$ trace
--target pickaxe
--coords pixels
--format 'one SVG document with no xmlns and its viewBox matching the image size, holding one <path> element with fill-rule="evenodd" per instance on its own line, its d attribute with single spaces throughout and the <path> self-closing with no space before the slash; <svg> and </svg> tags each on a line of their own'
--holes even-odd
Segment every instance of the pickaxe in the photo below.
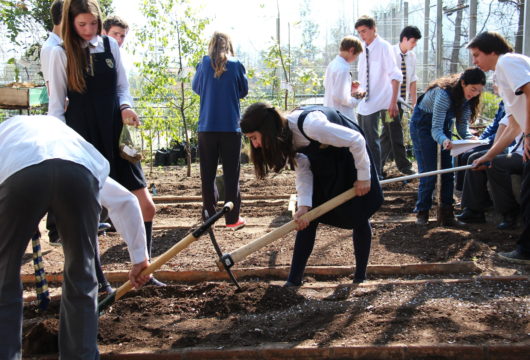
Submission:
<svg viewBox="0 0 530 360">
<path fill-rule="evenodd" d="M 282 237 L 291 231 L 296 229 L 297 223 L 293 220 L 248 244 L 243 246 L 231 253 L 225 254 L 216 263 L 220 270 L 232 267 L 236 263 L 244 259 L 249 255 Z M 301 217 L 309 222 L 314 220 L 356 196 L 355 195 L 355 188 L 351 188 L 308 212 Z M 473 165 L 462 166 L 438 170 L 394 178 L 380 181 L 381 184 L 384 184 L 415 179 L 425 177 L 441 174 L 472 169 Z"/>
<path fill-rule="evenodd" d="M 142 271 L 142 275 L 147 275 L 151 274 L 158 269 L 181 251 L 186 248 L 198 239 L 202 235 L 222 216 L 232 210 L 233 206 L 233 203 L 227 202 L 220 211 L 219 211 L 211 217 L 205 220 L 203 224 L 200 227 L 189 234 L 174 245 L 168 250 L 157 258 L 146 268 Z M 98 313 L 101 315 L 105 309 L 112 305 L 114 302 L 122 297 L 133 288 L 132 284 L 128 280 L 114 292 L 101 301 L 98 305 Z"/>
</svg>

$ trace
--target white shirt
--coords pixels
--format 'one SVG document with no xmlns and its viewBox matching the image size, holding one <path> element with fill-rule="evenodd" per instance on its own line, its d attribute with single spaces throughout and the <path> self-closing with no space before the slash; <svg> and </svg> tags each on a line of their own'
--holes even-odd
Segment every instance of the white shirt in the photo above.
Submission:
<svg viewBox="0 0 530 360">
<path fill-rule="evenodd" d="M 61 159 L 71 161 L 81 165 L 88 169 L 98 181 L 100 189 L 109 173 L 109 163 L 91 144 L 86 141 L 75 131 L 54 117 L 41 115 L 34 116 L 15 116 L 0 124 L 0 154 L 2 154 L 2 161 L 0 161 L 0 184 L 13 174 L 29 166 L 37 164 L 49 159 Z"/>
<path fill-rule="evenodd" d="M 410 98 L 410 84 L 418 80 L 416 72 L 416 68 L 417 60 L 415 53 L 412 51 L 407 51 L 404 55 L 405 55 L 406 79 L 403 79 L 403 81 L 406 81 L 406 98 L 402 100 L 406 100 Z M 394 52 L 394 56 L 397 66 L 401 73 L 401 64 L 402 60 L 401 55 L 402 53 L 398 43 L 392 46 Z M 398 98 L 399 96 L 399 88 L 398 90 Z"/>
<path fill-rule="evenodd" d="M 392 48 L 390 44 L 377 35 L 370 45 L 363 44 L 364 52 L 359 55 L 358 70 L 358 75 L 361 89 L 367 91 L 367 80 L 366 47 L 369 50 L 369 73 L 370 77 L 369 81 L 368 98 L 368 102 L 365 97 L 359 104 L 357 112 L 361 115 L 369 115 L 389 108 L 392 95 L 392 87 L 391 80 L 402 82 L 402 74 L 395 61 Z"/>
<path fill-rule="evenodd" d="M 56 118 L 51 116 L 37 115 L 35 116 L 15 116 L 0 124 L 0 152 L 2 156 L 0 163 L 0 184 L 15 173 L 27 167 L 52 159 L 61 159 L 71 161 L 85 167 L 98 181 L 100 189 L 100 200 L 102 205 L 108 208 L 109 214 L 116 228 L 127 244 L 130 257 L 133 264 L 139 263 L 148 258 L 147 251 L 145 230 L 141 211 L 137 198 L 130 192 L 108 176 L 109 172 L 109 163 L 95 148 L 72 129 Z"/>
<path fill-rule="evenodd" d="M 359 132 L 330 122 L 322 112 L 318 111 L 313 111 L 308 114 L 303 123 L 303 127 L 304 131 L 308 137 L 323 144 L 339 147 L 348 147 L 354 158 L 358 180 L 370 180 L 370 162 L 364 138 Z M 313 176 L 307 156 L 301 153 L 297 153 L 296 158 L 296 186 L 298 197 L 298 206 L 307 206 L 312 207 L 313 184 Z M 298 119 L 303 110 L 296 110 L 288 115 L 288 125 L 293 134 L 293 143 L 295 150 L 308 146 L 310 142 L 301 132 L 298 127 Z"/>
<path fill-rule="evenodd" d="M 521 139 L 524 134 L 521 132 L 514 140 L 515 144 L 511 146 L 508 147 L 508 153 L 513 153 L 511 152 L 518 154 L 522 156 L 523 154 L 523 146 L 522 139 Z M 499 122 L 499 125 L 509 126 L 509 118 L 510 114 L 506 114 Z"/>
<path fill-rule="evenodd" d="M 493 81 L 498 87 L 498 91 L 504 102 L 507 113 L 512 114 L 524 132 L 528 133 L 530 129 L 526 129 L 526 121 L 527 117 L 526 104 L 526 98 L 524 94 L 520 94 L 520 88 L 530 82 L 530 58 L 520 54 L 508 53 L 503 55 L 499 56 L 496 66 Z"/>
<path fill-rule="evenodd" d="M 48 114 L 56 117 L 65 122 L 65 105 L 67 94 L 67 81 L 66 68 L 67 64 L 66 53 L 62 47 L 56 46 L 51 50 L 49 89 L 49 103 Z M 120 105 L 125 104 L 132 105 L 132 99 L 129 92 L 129 84 L 127 78 L 121 59 L 119 47 L 115 39 L 109 37 L 110 43 L 110 49 L 115 61 L 117 73 L 117 92 Z M 93 47 L 89 48 L 91 53 L 100 53 L 104 52 L 104 45 L 103 40 L 100 36 L 96 36 L 89 42 Z"/>
<path fill-rule="evenodd" d="M 48 85 L 49 77 L 49 70 L 50 64 L 51 50 L 56 46 L 60 45 L 62 42 L 61 38 L 53 32 L 50 32 L 48 37 L 46 41 L 42 45 L 40 53 L 41 69 L 46 85 Z"/>
<path fill-rule="evenodd" d="M 338 55 L 327 65 L 324 81 L 324 87 L 325 89 L 323 105 L 338 110 L 342 113 L 356 122 L 355 106 L 361 101 L 351 96 L 352 79 L 350 73 L 350 65 L 342 56 Z"/>
</svg>

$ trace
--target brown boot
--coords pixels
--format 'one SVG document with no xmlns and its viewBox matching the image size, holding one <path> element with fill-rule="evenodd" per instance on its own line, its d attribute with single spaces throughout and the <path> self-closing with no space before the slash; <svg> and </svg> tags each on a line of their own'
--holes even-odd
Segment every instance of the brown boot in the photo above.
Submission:
<svg viewBox="0 0 530 360">
<path fill-rule="evenodd" d="M 423 210 L 418 212 L 416 216 L 416 224 L 419 225 L 426 225 L 428 224 L 429 216 L 429 210 Z"/>
<path fill-rule="evenodd" d="M 451 205 L 442 205 L 441 212 L 441 219 L 440 225 L 443 226 L 451 227 L 460 226 L 463 224 L 455 218 L 454 213 L 454 207 Z"/>
</svg>

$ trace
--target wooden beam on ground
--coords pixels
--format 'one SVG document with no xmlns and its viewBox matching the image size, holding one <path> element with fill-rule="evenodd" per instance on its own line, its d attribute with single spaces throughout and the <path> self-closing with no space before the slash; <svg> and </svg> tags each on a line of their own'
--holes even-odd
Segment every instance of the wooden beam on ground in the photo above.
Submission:
<svg viewBox="0 0 530 360">
<path fill-rule="evenodd" d="M 463 261 L 461 262 L 439 263 L 409 264 L 399 265 L 369 265 L 367 270 L 368 274 L 375 275 L 390 275 L 394 276 L 415 275 L 434 275 L 447 274 L 478 273 L 482 270 L 473 262 L 469 261 Z M 189 271 L 163 271 L 156 271 L 157 278 L 163 281 L 198 282 L 203 281 L 214 281 L 227 280 L 229 275 L 224 271 L 191 270 Z M 279 266 L 272 268 L 257 267 L 253 268 L 233 269 L 232 271 L 237 278 L 276 278 L 283 279 L 288 276 L 289 266 Z M 355 268 L 350 266 L 308 266 L 305 271 L 305 275 L 337 277 L 348 276 L 352 274 Z M 122 282 L 128 280 L 128 271 L 110 271 L 105 273 L 108 280 L 112 282 Z M 62 273 L 56 274 L 47 274 L 47 278 L 48 282 L 61 283 L 63 280 Z M 34 282 L 34 274 L 21 274 L 21 281 L 26 284 Z"/>
</svg>

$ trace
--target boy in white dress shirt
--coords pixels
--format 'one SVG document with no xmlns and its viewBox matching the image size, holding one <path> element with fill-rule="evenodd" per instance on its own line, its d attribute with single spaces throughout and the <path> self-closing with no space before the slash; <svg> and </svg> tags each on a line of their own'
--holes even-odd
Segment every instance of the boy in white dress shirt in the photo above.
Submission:
<svg viewBox="0 0 530 360">
<path fill-rule="evenodd" d="M 373 158 L 375 168 L 380 179 L 382 179 L 381 144 L 379 133 L 379 120 L 384 121 L 387 109 L 391 118 L 397 117 L 399 110 L 397 105 L 399 84 L 402 82 L 403 76 L 395 61 L 391 45 L 380 37 L 376 32 L 375 20 L 367 16 L 362 16 L 355 22 L 355 28 L 364 42 L 364 55 L 359 57 L 358 72 L 360 88 L 367 93 L 358 106 L 358 122 L 364 133 L 369 148 Z"/>
</svg>

